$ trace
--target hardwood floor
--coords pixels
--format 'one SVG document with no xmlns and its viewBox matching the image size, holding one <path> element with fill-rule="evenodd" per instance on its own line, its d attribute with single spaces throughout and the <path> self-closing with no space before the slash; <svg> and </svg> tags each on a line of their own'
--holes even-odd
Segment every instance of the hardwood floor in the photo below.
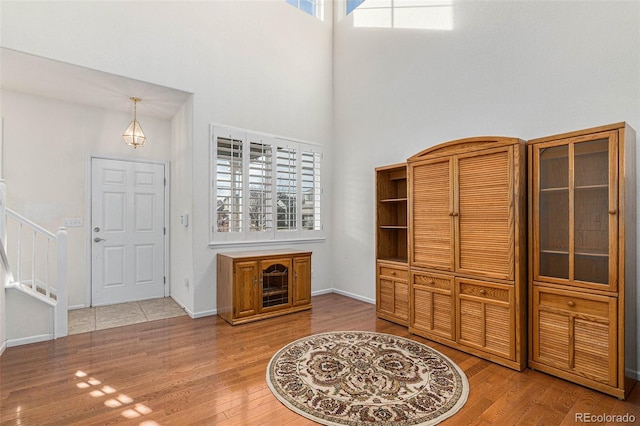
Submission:
<svg viewBox="0 0 640 426">
<path fill-rule="evenodd" d="M 273 353 L 291 341 L 315 333 L 336 330 L 368 330 L 394 334 L 425 343 L 448 356 L 464 370 L 470 382 L 470 394 L 466 404 L 457 415 L 441 424 L 446 425 L 543 425 L 576 424 L 576 413 L 595 415 L 632 415 L 640 422 L 640 386 L 636 386 L 629 400 L 622 401 L 530 369 L 519 373 L 416 336 L 409 335 L 405 328 L 376 318 L 373 305 L 334 294 L 313 297 L 313 310 L 232 327 L 217 316 L 194 319 L 184 316 L 69 336 L 53 341 L 8 348 L 0 359 L 0 425 L 134 424 L 143 426 L 160 425 L 309 425 L 314 423 L 292 412 L 275 399 L 265 383 L 266 366 Z"/>
</svg>

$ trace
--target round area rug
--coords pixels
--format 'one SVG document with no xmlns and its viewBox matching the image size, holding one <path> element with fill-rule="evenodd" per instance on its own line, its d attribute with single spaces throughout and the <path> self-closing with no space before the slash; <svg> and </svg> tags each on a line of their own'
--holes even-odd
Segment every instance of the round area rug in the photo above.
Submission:
<svg viewBox="0 0 640 426">
<path fill-rule="evenodd" d="M 293 342 L 280 349 L 272 358 L 267 366 L 266 379 L 269 387 L 279 401 L 292 410 L 316 422 L 327 425 L 434 425 L 456 413 L 466 402 L 469 390 L 467 378 L 460 368 L 444 355 L 426 345 L 404 338 L 388 334 L 360 331 L 343 331 L 312 335 Z"/>
</svg>

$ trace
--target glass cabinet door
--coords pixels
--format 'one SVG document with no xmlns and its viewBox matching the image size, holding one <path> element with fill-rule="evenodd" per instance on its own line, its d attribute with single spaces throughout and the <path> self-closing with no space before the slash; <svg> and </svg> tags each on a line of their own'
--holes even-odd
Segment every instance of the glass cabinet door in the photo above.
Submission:
<svg viewBox="0 0 640 426">
<path fill-rule="evenodd" d="M 261 311 L 267 311 L 271 308 L 278 309 L 291 304 L 291 280 L 292 276 L 290 275 L 291 261 L 287 259 L 281 261 L 279 260 L 267 262 L 263 262 L 261 266 L 261 299 L 262 303 L 261 307 Z"/>
<path fill-rule="evenodd" d="M 609 284 L 609 181 L 609 140 L 607 138 L 586 142 L 574 143 L 574 251 L 573 255 L 574 267 L 574 280 L 605 284 Z"/>
<path fill-rule="evenodd" d="M 568 144 L 541 149 L 539 155 L 539 192 L 538 196 L 539 204 L 539 274 L 543 276 L 569 279 L 569 242 L 570 238 L 569 225 L 569 149 Z"/>
<path fill-rule="evenodd" d="M 575 285 L 594 288 L 615 289 L 615 276 L 617 244 L 617 179 L 615 134 L 604 133 L 594 137 L 570 139 L 566 143 L 537 147 L 538 178 L 536 195 L 538 207 L 537 234 L 538 263 L 535 278 L 540 276 L 569 281 Z"/>
</svg>

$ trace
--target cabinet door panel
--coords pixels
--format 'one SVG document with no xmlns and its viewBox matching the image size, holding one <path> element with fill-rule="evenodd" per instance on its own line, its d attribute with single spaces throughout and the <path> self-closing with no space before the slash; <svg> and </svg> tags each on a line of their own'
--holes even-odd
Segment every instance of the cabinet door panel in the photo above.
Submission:
<svg viewBox="0 0 640 426">
<path fill-rule="evenodd" d="M 618 209 L 618 155 L 617 132 L 605 132 L 553 141 L 531 146 L 532 157 L 533 249 L 533 280 L 610 291 L 617 291 Z"/>
<path fill-rule="evenodd" d="M 598 323 L 593 321 L 587 321 L 576 318 L 574 322 L 574 334 L 575 338 L 574 359 L 574 368 L 586 376 L 595 380 L 606 383 L 609 383 L 609 368 L 605 367 L 610 365 L 609 355 L 611 350 L 615 350 L 615 348 L 610 348 L 609 335 L 609 328 L 607 324 Z"/>
<path fill-rule="evenodd" d="M 515 360 L 515 315 L 513 309 L 513 288 L 507 285 L 470 280 L 459 278 L 456 282 L 456 291 L 458 295 L 456 302 L 457 339 L 460 343 L 492 353 L 508 359 Z"/>
<path fill-rule="evenodd" d="M 573 144 L 574 160 L 573 194 L 574 208 L 573 234 L 574 280 L 605 285 L 611 290 L 616 290 L 615 260 L 617 253 L 617 154 L 616 133 L 600 135 L 596 140 L 577 141 Z"/>
<path fill-rule="evenodd" d="M 420 273 L 412 273 L 412 281 L 410 291 L 412 292 L 411 303 L 412 303 L 411 312 L 410 327 L 419 331 L 426 336 L 433 335 L 446 338 L 450 340 L 454 340 L 454 322 L 453 311 L 454 307 L 453 298 L 453 278 L 451 277 Z"/>
<path fill-rule="evenodd" d="M 383 314 L 385 319 L 392 320 L 397 319 L 399 324 L 406 325 L 408 320 L 409 305 L 408 288 L 408 269 L 382 264 L 378 264 L 378 281 L 376 298 L 377 312 Z M 386 317 L 389 316 L 394 318 Z"/>
<path fill-rule="evenodd" d="M 581 294 L 577 292 L 535 287 L 533 294 L 533 360 L 607 385 L 616 386 L 617 382 L 616 372 L 617 366 L 616 348 L 617 342 L 617 299 L 613 297 Z"/>
<path fill-rule="evenodd" d="M 394 281 L 394 305 L 393 309 L 396 316 L 405 320 L 406 321 L 408 317 L 408 283 L 405 281 Z"/>
<path fill-rule="evenodd" d="M 292 262 L 291 258 L 279 258 L 260 261 L 261 275 L 260 283 L 261 290 L 260 295 L 261 299 L 260 308 L 262 312 L 277 310 L 291 306 L 292 300 L 291 293 L 292 285 L 292 272 L 291 270 Z"/>
<path fill-rule="evenodd" d="M 485 304 L 486 332 L 485 347 L 490 350 L 496 353 L 500 353 L 507 357 L 511 356 L 512 339 L 510 327 L 505 325 L 512 323 L 510 318 L 511 309 L 507 306 L 501 306 L 490 304 Z"/>
<path fill-rule="evenodd" d="M 388 314 L 393 314 L 394 310 L 394 284 L 393 280 L 380 277 L 379 282 L 378 310 Z"/>
<path fill-rule="evenodd" d="M 253 260 L 248 262 L 237 262 L 235 265 L 235 279 L 236 281 L 234 286 L 235 290 L 235 308 L 236 312 L 234 317 L 238 318 L 258 314 L 257 303 L 258 264 Z"/>
<path fill-rule="evenodd" d="M 570 322 L 568 316 L 540 310 L 538 314 L 538 326 L 536 332 L 539 335 L 536 354 L 534 359 L 552 366 L 557 366 L 561 368 L 568 368 L 569 364 L 569 338 Z"/>
<path fill-rule="evenodd" d="M 452 182 L 451 160 L 448 158 L 434 162 L 427 162 L 414 165 L 412 169 L 411 199 L 412 235 L 412 265 L 449 271 L 454 269 L 454 260 Z"/>
<path fill-rule="evenodd" d="M 311 257 L 299 257 L 293 259 L 294 271 L 294 277 L 293 306 L 303 305 L 311 303 Z"/>
<path fill-rule="evenodd" d="M 506 279 L 513 279 L 514 219 L 513 209 L 512 168 L 512 147 L 507 149 L 469 156 L 459 156 L 458 161 L 458 201 L 456 235 L 458 246 L 456 261 L 456 270 L 483 276 Z"/>
</svg>

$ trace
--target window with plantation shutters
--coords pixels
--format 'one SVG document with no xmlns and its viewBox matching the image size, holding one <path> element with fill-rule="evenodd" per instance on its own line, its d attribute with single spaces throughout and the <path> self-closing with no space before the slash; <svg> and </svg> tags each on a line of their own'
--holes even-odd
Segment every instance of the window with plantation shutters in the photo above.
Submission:
<svg viewBox="0 0 640 426">
<path fill-rule="evenodd" d="M 219 125 L 211 125 L 212 152 L 211 245 L 230 243 L 322 238 L 321 207 L 322 190 L 320 176 L 322 153 L 320 147 L 270 135 L 255 133 Z"/>
</svg>

